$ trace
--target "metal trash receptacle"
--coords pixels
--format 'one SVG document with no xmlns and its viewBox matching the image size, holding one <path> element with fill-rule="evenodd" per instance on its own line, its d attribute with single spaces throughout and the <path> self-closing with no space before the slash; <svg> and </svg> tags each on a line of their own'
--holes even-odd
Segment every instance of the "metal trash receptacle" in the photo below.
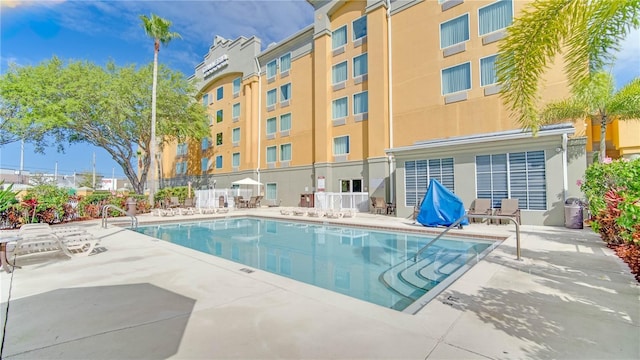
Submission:
<svg viewBox="0 0 640 360">
<path fill-rule="evenodd" d="M 566 199 L 564 207 L 565 211 L 565 227 L 572 229 L 583 229 L 583 204 L 581 200 L 577 198 L 571 197 Z"/>
<path fill-rule="evenodd" d="M 126 204 L 127 209 L 126 210 L 127 214 L 131 216 L 135 216 L 137 212 L 136 210 L 137 202 L 135 199 L 130 197 L 130 198 L 127 199 Z"/>
</svg>

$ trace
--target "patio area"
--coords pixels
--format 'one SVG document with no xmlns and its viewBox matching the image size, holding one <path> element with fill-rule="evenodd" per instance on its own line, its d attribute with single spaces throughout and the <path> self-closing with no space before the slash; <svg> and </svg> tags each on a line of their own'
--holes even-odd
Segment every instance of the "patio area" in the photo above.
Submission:
<svg viewBox="0 0 640 360">
<path fill-rule="evenodd" d="M 509 237 L 501 245 L 413 316 L 358 300 L 257 269 L 248 273 L 243 265 L 151 238 L 116 226 L 111 218 L 107 230 L 97 220 L 80 224 L 102 241 L 91 256 L 68 259 L 51 255 L 37 258 L 11 274 L 1 273 L 2 321 L 10 298 L 2 359 L 119 359 L 124 358 L 147 359 L 171 358 L 180 359 L 222 358 L 227 359 L 391 359 L 511 359 L 515 358 L 598 359 L 640 359 L 640 287 L 625 265 L 590 229 L 574 230 L 553 227 L 521 226 L 522 261 L 516 260 L 515 229 L 510 225 L 470 224 L 461 233 Z M 222 215 L 175 216 L 169 219 L 145 215 L 139 216 L 140 223 L 201 219 L 245 214 L 299 220 L 291 216 L 281 215 L 278 208 L 258 208 L 232 211 Z M 353 223 L 406 230 L 418 228 L 410 220 L 381 215 L 359 213 L 355 218 L 331 220 L 336 223 Z"/>
</svg>

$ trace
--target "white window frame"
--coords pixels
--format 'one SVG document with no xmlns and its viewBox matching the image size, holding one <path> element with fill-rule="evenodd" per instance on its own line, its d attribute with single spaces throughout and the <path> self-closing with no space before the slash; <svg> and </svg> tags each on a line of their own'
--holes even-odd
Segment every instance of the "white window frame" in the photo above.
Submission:
<svg viewBox="0 0 640 360">
<path fill-rule="evenodd" d="M 291 100 L 292 96 L 292 87 L 291 83 L 287 83 L 280 86 L 280 105 L 283 106 L 288 106 Z M 285 100 L 284 96 L 285 92 L 282 89 L 286 87 L 288 87 L 288 96 Z"/>
<path fill-rule="evenodd" d="M 224 87 L 222 86 L 218 86 L 220 87 L 216 88 L 216 101 L 220 101 L 223 100 L 224 96 Z M 220 97 L 218 96 L 221 95 Z"/>
<path fill-rule="evenodd" d="M 268 146 L 266 147 L 265 158 L 267 164 L 275 164 L 277 161 L 278 157 L 277 150 L 277 146 L 273 145 L 274 146 Z M 275 151 L 274 158 L 271 162 L 269 159 L 269 150 L 272 149 L 273 149 L 274 153 Z"/>
<path fill-rule="evenodd" d="M 235 97 L 239 96 L 242 86 L 242 78 L 240 77 L 238 77 L 234 79 L 232 84 L 233 92 L 233 96 Z M 238 86 L 237 92 L 235 85 L 237 80 Z"/>
<path fill-rule="evenodd" d="M 280 64 L 280 71 L 281 76 L 285 76 L 289 74 L 291 67 L 291 61 L 292 59 L 290 51 L 289 53 L 283 55 L 279 58 Z M 282 62 L 282 58 L 289 56 L 289 66 L 287 69 L 283 69 Z"/>
<path fill-rule="evenodd" d="M 513 22 L 515 16 L 515 12 L 513 0 L 498 0 L 494 2 L 478 8 L 477 13 L 478 24 L 477 22 L 478 30 L 478 36 L 483 37 L 503 30 L 510 26 Z M 481 16 L 480 12 L 485 9 L 489 7 L 494 6 L 499 3 L 508 1 L 511 2 L 511 20 L 510 24 L 504 27 L 496 29 L 492 31 L 484 33 L 481 33 Z"/>
<path fill-rule="evenodd" d="M 273 117 L 267 118 L 265 122 L 265 133 L 267 137 L 267 139 L 274 139 L 277 132 L 277 117 Z M 273 124 L 273 131 L 270 131 L 269 126 L 271 124 Z"/>
<path fill-rule="evenodd" d="M 265 71 L 267 79 L 267 80 L 271 80 L 275 79 L 276 76 L 278 71 L 278 64 L 277 59 L 274 59 L 266 64 L 266 68 Z M 270 70 L 269 72 L 270 66 L 272 64 L 274 64 L 274 67 L 273 74 L 270 74 Z"/>
<path fill-rule="evenodd" d="M 285 143 L 280 145 L 280 162 L 290 162 L 292 159 L 292 144 L 290 143 Z M 291 150 L 290 153 L 290 158 L 288 159 L 283 159 L 283 153 L 282 148 L 288 145 Z"/>
<path fill-rule="evenodd" d="M 367 37 L 368 33 L 368 28 L 367 17 L 368 16 L 364 15 L 352 21 L 351 25 L 352 41 L 356 42 L 358 40 L 364 41 Z M 359 37 L 356 37 L 355 31 L 355 27 L 354 25 L 356 21 L 362 20 L 363 18 L 365 22 L 365 34 Z"/>
<path fill-rule="evenodd" d="M 237 127 L 232 129 L 232 142 L 233 146 L 238 146 L 241 138 L 241 128 L 239 127 Z M 237 135 L 237 140 L 236 137 L 236 133 Z"/>
<path fill-rule="evenodd" d="M 405 171 L 405 206 L 419 206 L 421 201 L 428 190 L 428 185 L 431 179 L 436 179 L 451 191 L 455 193 L 455 161 L 453 157 L 448 158 L 435 158 L 429 159 L 407 160 L 404 165 Z M 438 172 L 432 171 L 438 167 Z M 413 164 L 412 168 L 407 165 Z"/>
<path fill-rule="evenodd" d="M 350 136 L 348 135 L 340 135 L 342 136 L 337 136 L 333 138 L 332 145 L 332 150 L 333 156 L 340 156 L 349 155 L 351 146 L 350 143 Z M 348 148 L 346 153 L 341 153 L 339 154 L 335 152 L 335 145 L 336 147 L 335 141 L 341 138 L 347 138 L 347 148 Z"/>
<path fill-rule="evenodd" d="M 368 74 L 368 52 L 365 52 L 361 54 L 352 58 L 352 75 L 354 79 L 362 78 L 367 76 Z M 365 57 L 367 62 L 367 72 L 361 74 L 357 74 L 355 73 L 356 69 L 355 62 L 357 58 L 363 58 L 361 57 Z"/>
<path fill-rule="evenodd" d="M 232 168 L 239 168 L 240 166 L 240 160 L 241 162 L 240 155 L 241 157 L 240 152 L 234 152 L 236 153 L 232 153 Z M 237 162 L 236 164 L 236 160 L 237 158 Z"/>
<path fill-rule="evenodd" d="M 267 109 L 269 110 L 273 110 L 278 101 L 277 91 L 278 89 L 277 88 L 273 88 L 273 89 L 268 90 L 266 94 L 266 101 Z M 269 103 L 269 94 L 272 93 L 274 94 L 274 101 L 273 103 Z"/>
<path fill-rule="evenodd" d="M 335 98 L 332 102 L 332 118 L 334 120 L 342 119 L 345 118 L 349 116 L 349 104 L 348 97 L 346 96 L 336 99 Z M 346 104 L 345 109 L 346 107 L 346 113 L 343 115 L 345 116 L 340 116 L 336 117 L 336 114 L 333 113 L 334 106 L 333 105 L 336 102 L 343 99 L 346 100 Z"/>
<path fill-rule="evenodd" d="M 281 136 L 285 136 L 289 135 L 289 133 L 292 127 L 292 114 L 290 113 L 280 114 L 280 129 L 279 129 Z M 282 118 L 288 115 L 289 117 L 289 126 L 287 129 L 283 129 L 283 123 Z"/>
<path fill-rule="evenodd" d="M 460 15 L 442 22 L 439 25 L 439 45 L 441 50 L 461 44 L 465 43 L 470 40 L 470 31 L 471 33 L 470 24 L 470 18 L 469 13 L 465 13 Z M 467 20 L 467 30 L 466 39 L 453 44 L 448 44 L 450 45 L 443 46 L 442 41 L 442 25 L 457 19 L 461 18 L 466 16 Z"/>
<path fill-rule="evenodd" d="M 498 53 L 484 57 L 480 58 L 478 63 L 479 67 L 480 86 L 483 87 L 492 86 L 498 83 L 497 78 L 497 76 L 494 77 L 494 81 L 495 82 L 483 84 L 483 79 L 482 64 L 483 60 L 493 57 L 497 58 Z M 494 63 L 494 68 L 495 66 L 495 61 Z"/>
<path fill-rule="evenodd" d="M 344 85 L 346 82 L 349 76 L 348 75 L 349 71 L 348 70 L 348 61 L 345 60 L 332 66 L 332 84 L 335 88 L 336 85 Z M 334 75 L 337 68 L 339 66 L 343 65 L 343 63 L 346 69 L 344 79 L 341 81 L 335 82 L 335 75 Z"/>
<path fill-rule="evenodd" d="M 345 42 L 342 44 L 336 46 L 332 40 L 332 50 L 336 50 L 345 47 L 348 42 L 348 29 L 346 24 L 342 26 L 337 28 L 337 29 L 332 31 L 332 38 L 333 40 L 333 35 L 338 31 L 343 29 L 344 27 L 345 35 Z"/>
<path fill-rule="evenodd" d="M 460 93 L 468 91 L 472 88 L 472 80 L 473 78 L 471 62 L 467 61 L 469 62 L 464 62 L 456 65 L 441 69 L 441 93 L 444 97 L 445 96 L 453 94 Z M 461 66 L 467 64 L 468 64 L 469 68 L 469 88 L 452 92 L 446 93 L 444 91 L 443 72 L 446 70 Z"/>
</svg>

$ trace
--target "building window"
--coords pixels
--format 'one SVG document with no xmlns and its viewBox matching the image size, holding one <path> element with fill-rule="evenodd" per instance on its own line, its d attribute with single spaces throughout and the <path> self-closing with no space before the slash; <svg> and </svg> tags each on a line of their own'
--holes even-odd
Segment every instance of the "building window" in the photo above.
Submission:
<svg viewBox="0 0 640 360">
<path fill-rule="evenodd" d="M 440 24 L 440 38 L 441 48 L 445 48 L 465 41 L 469 40 L 469 18 L 468 14 L 464 15 Z"/>
<path fill-rule="evenodd" d="M 201 143 L 201 148 L 202 150 L 206 150 L 210 147 L 211 143 L 211 141 L 209 137 L 204 137 L 206 138 L 202 138 Z"/>
<path fill-rule="evenodd" d="M 353 95 L 353 115 L 367 113 L 368 111 L 368 91 L 363 91 L 365 92 L 358 93 Z"/>
<path fill-rule="evenodd" d="M 240 139 L 240 128 L 233 128 L 232 131 L 232 142 L 235 144 L 239 143 Z"/>
<path fill-rule="evenodd" d="M 275 105 L 277 101 L 277 89 L 272 89 L 267 92 L 267 105 L 268 107 L 272 106 L 276 106 Z"/>
<path fill-rule="evenodd" d="M 364 16 L 360 18 L 353 21 L 352 25 L 353 29 L 352 28 L 353 34 L 353 40 L 356 40 L 365 37 L 367 34 L 367 25 L 366 16 Z"/>
<path fill-rule="evenodd" d="M 232 156 L 232 167 L 237 168 L 240 166 L 240 153 L 233 153 Z"/>
<path fill-rule="evenodd" d="M 266 134 L 269 135 L 274 135 L 277 131 L 277 122 L 276 117 L 271 118 L 267 119 L 266 124 Z"/>
<path fill-rule="evenodd" d="M 216 167 L 217 169 L 221 169 L 223 166 L 223 157 L 222 155 L 218 155 L 217 157 L 216 155 Z"/>
<path fill-rule="evenodd" d="M 205 107 L 206 108 L 209 104 L 209 94 L 207 93 L 203 95 L 202 99 L 202 103 L 203 107 Z"/>
<path fill-rule="evenodd" d="M 349 154 L 350 150 L 349 145 L 349 136 L 340 136 L 342 137 L 338 137 L 334 138 L 333 143 L 333 154 L 336 155 L 345 155 Z"/>
<path fill-rule="evenodd" d="M 280 161 L 282 162 L 291 161 L 292 157 L 292 151 L 291 144 L 284 144 L 280 145 Z"/>
<path fill-rule="evenodd" d="M 266 186 L 265 198 L 268 200 L 276 200 L 277 198 L 277 184 L 275 183 L 267 183 Z"/>
<path fill-rule="evenodd" d="M 266 70 L 266 74 L 268 79 L 271 79 L 275 77 L 277 72 L 277 60 L 270 61 L 272 62 L 267 63 Z"/>
<path fill-rule="evenodd" d="M 332 67 L 332 83 L 333 85 L 341 83 L 346 81 L 348 72 L 347 69 L 347 63 L 345 60 L 344 62 L 337 64 Z"/>
<path fill-rule="evenodd" d="M 347 29 L 346 25 L 332 32 L 332 48 L 335 49 L 345 45 L 347 42 Z"/>
<path fill-rule="evenodd" d="M 234 103 L 232 107 L 232 115 L 233 119 L 238 119 L 240 116 L 240 103 Z"/>
<path fill-rule="evenodd" d="M 362 179 L 341 179 L 340 182 L 340 192 L 362 192 Z"/>
<path fill-rule="evenodd" d="M 291 83 L 287 83 L 289 84 L 282 85 L 280 88 L 281 97 L 280 101 L 281 103 L 289 101 L 291 97 Z"/>
<path fill-rule="evenodd" d="M 223 110 L 221 109 L 216 112 L 216 122 L 219 123 L 223 121 Z"/>
<path fill-rule="evenodd" d="M 344 118 L 348 116 L 348 99 L 349 98 L 345 97 L 343 98 L 337 99 L 332 102 L 332 115 L 333 119 L 337 119 Z"/>
<path fill-rule="evenodd" d="M 208 171 L 209 163 L 209 159 L 205 157 L 203 158 L 201 158 L 201 170 L 202 172 L 206 172 Z"/>
<path fill-rule="evenodd" d="M 280 131 L 282 132 L 289 131 L 291 128 L 291 113 L 287 113 L 289 114 L 284 114 L 280 116 Z"/>
<path fill-rule="evenodd" d="M 485 86 L 495 84 L 497 81 L 495 63 L 496 63 L 497 55 L 493 55 L 488 57 L 482 58 L 480 60 L 480 80 L 481 86 Z"/>
<path fill-rule="evenodd" d="M 266 159 L 267 163 L 275 163 L 277 160 L 277 151 L 276 146 L 268 146 L 266 150 Z"/>
<path fill-rule="evenodd" d="M 176 175 L 181 175 L 186 174 L 187 170 L 187 162 L 185 161 L 181 161 L 183 162 L 177 162 L 176 165 Z"/>
<path fill-rule="evenodd" d="M 207 115 L 207 116 L 209 120 L 209 125 L 213 125 L 214 123 L 213 116 L 210 114 Z"/>
<path fill-rule="evenodd" d="M 353 78 L 357 77 L 362 76 L 368 73 L 368 64 L 367 53 L 363 54 L 353 58 Z"/>
<path fill-rule="evenodd" d="M 471 72 L 470 63 L 465 63 L 459 65 L 442 70 L 442 91 L 443 95 L 468 90 L 471 88 Z"/>
<path fill-rule="evenodd" d="M 223 93 L 224 88 L 222 86 L 218 88 L 217 89 L 216 94 L 217 92 L 216 98 L 217 100 L 221 100 L 223 99 L 224 91 Z"/>
<path fill-rule="evenodd" d="M 476 172 L 477 194 L 478 198 L 490 199 L 493 207 L 500 207 L 501 200 L 507 198 L 515 198 L 519 200 L 519 208 L 531 210 L 546 210 L 546 175 L 544 150 L 524 152 L 476 156 Z"/>
<path fill-rule="evenodd" d="M 291 66 L 291 54 L 289 53 L 280 57 L 280 72 L 281 74 L 285 73 L 289 71 Z"/>
<path fill-rule="evenodd" d="M 239 95 L 241 88 L 241 78 L 239 77 L 233 80 L 233 93 L 234 97 Z"/>
<path fill-rule="evenodd" d="M 219 146 L 223 144 L 223 133 L 221 132 L 216 134 L 216 145 Z"/>
<path fill-rule="evenodd" d="M 427 191 L 428 186 L 430 179 L 436 179 L 444 186 L 454 193 L 454 163 L 453 158 L 445 158 L 443 159 L 416 160 L 405 162 L 405 202 L 406 206 L 419 206 Z"/>
<path fill-rule="evenodd" d="M 479 26 L 479 32 L 480 36 L 508 27 L 512 23 L 513 15 L 513 9 L 512 0 L 500 0 L 487 6 L 483 7 L 478 10 Z"/>
<path fill-rule="evenodd" d="M 187 150 L 188 148 L 186 143 L 180 143 L 177 145 L 176 154 L 178 156 L 183 156 L 187 155 Z"/>
</svg>

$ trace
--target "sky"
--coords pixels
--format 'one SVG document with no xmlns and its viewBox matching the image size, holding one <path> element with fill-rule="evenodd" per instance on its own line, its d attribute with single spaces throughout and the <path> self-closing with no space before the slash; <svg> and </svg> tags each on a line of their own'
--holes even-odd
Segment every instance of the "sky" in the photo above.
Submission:
<svg viewBox="0 0 640 360">
<path fill-rule="evenodd" d="M 0 73 L 5 72 L 10 62 L 22 66 L 35 65 L 56 56 L 62 59 L 88 60 L 102 66 L 111 60 L 122 66 L 131 64 L 144 65 L 153 62 L 153 41 L 144 34 L 139 16 L 153 13 L 173 22 L 171 29 L 182 36 L 161 49 L 158 61 L 171 68 L 192 76 L 196 65 L 203 60 L 216 35 L 229 39 L 256 36 L 261 39 L 263 49 L 272 42 L 279 42 L 313 22 L 313 7 L 304 0 L 262 0 L 172 1 L 97 1 L 91 0 L 77 1 L 52 0 L 40 1 L 0 0 Z M 66 146 L 66 153 L 58 153 L 55 148 L 46 149 L 46 155 L 35 154 L 31 146 L 26 144 L 24 150 L 24 169 L 33 172 L 68 174 L 93 170 L 94 152 L 96 172 L 106 177 L 124 177 L 123 171 L 104 150 L 86 145 Z M 622 44 L 613 73 L 619 86 L 640 75 L 640 31 L 634 31 Z M 0 169 L 20 169 L 20 143 L 14 143 L 0 147 Z"/>
</svg>

